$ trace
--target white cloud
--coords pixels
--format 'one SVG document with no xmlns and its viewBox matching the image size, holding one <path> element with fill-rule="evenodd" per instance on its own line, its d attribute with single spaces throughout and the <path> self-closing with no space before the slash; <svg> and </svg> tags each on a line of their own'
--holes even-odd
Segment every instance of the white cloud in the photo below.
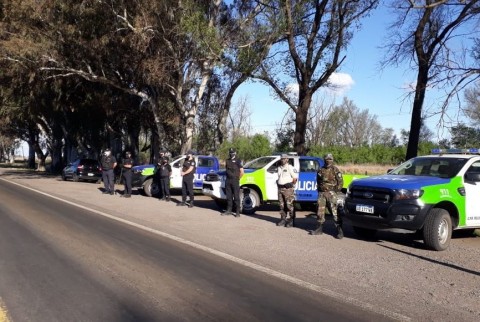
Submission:
<svg viewBox="0 0 480 322">
<path fill-rule="evenodd" d="M 323 90 L 331 94 L 336 95 L 340 95 L 346 92 L 351 89 L 351 87 L 356 83 L 353 79 L 350 74 L 342 73 L 334 73 L 330 76 L 327 87 L 322 87 Z M 292 98 L 293 97 L 298 97 L 299 87 L 297 83 L 292 83 L 287 85 L 286 89 L 286 93 L 288 97 Z"/>
<path fill-rule="evenodd" d="M 332 92 L 335 94 L 342 94 L 348 91 L 355 83 L 353 79 L 350 74 L 342 73 L 333 73 L 330 77 L 328 81 L 328 91 Z"/>
</svg>

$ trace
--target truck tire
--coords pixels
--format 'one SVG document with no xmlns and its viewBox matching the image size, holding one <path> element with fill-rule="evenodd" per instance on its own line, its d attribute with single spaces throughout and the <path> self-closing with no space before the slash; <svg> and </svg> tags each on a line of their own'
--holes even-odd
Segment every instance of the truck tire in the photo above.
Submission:
<svg viewBox="0 0 480 322">
<path fill-rule="evenodd" d="M 452 221 L 450 215 L 446 210 L 439 208 L 434 208 L 429 211 L 426 217 L 423 229 L 423 236 L 424 242 L 427 247 L 437 251 L 441 251 L 446 250 L 449 246 L 452 234 Z"/>
<path fill-rule="evenodd" d="M 365 228 L 361 227 L 353 226 L 353 229 L 354 231 L 360 238 L 368 240 L 372 240 L 375 238 L 377 231 L 374 229 Z"/>
<path fill-rule="evenodd" d="M 256 210 L 260 205 L 260 198 L 257 192 L 253 189 L 245 188 L 244 190 L 239 193 L 241 193 L 241 197 L 242 213 L 247 214 L 254 214 Z"/>
<path fill-rule="evenodd" d="M 148 197 L 157 196 L 159 193 L 159 187 L 157 183 L 153 178 L 148 178 L 143 184 L 143 188 L 145 195 L 150 196 Z"/>
</svg>

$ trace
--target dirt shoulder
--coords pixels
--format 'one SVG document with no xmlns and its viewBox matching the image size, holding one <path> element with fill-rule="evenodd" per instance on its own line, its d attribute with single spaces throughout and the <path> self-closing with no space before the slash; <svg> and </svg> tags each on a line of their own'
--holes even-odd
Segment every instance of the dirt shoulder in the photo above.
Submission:
<svg viewBox="0 0 480 322">
<path fill-rule="evenodd" d="M 93 183 L 62 181 L 60 177 L 8 169 L 0 169 L 0 178 L 20 184 L 84 206 L 116 216 L 210 248 L 294 278 L 316 287 L 318 291 L 373 310 L 384 313 L 386 317 L 402 320 L 427 321 L 471 321 L 480 319 L 480 237 L 470 236 L 454 236 L 450 249 L 443 252 L 433 252 L 424 248 L 421 240 L 417 240 L 410 234 L 380 232 L 376 241 L 364 241 L 357 238 L 347 221 L 345 225 L 345 239 L 339 240 L 334 239 L 334 225 L 328 217 L 325 234 L 318 236 L 310 236 L 307 231 L 315 226 L 315 219 L 307 212 L 299 212 L 296 227 L 292 228 L 277 227 L 278 213 L 275 207 L 264 207 L 251 216 L 243 215 L 239 218 L 221 216 L 213 201 L 201 195 L 196 195 L 196 208 L 175 207 L 175 201 L 180 199 L 178 195 L 169 203 L 137 194 L 128 199 L 101 194 L 102 185 Z"/>
</svg>

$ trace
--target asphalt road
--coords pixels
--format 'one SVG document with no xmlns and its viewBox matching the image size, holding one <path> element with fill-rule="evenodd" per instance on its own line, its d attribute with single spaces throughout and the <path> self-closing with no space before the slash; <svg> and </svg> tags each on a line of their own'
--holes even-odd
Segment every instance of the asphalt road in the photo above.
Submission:
<svg viewBox="0 0 480 322">
<path fill-rule="evenodd" d="M 0 180 L 0 299 L 12 321 L 174 321 L 179 320 L 210 321 L 387 321 L 386 317 L 330 297 L 251 268 L 239 264 L 125 223 L 118 222 L 89 211 Z"/>
</svg>

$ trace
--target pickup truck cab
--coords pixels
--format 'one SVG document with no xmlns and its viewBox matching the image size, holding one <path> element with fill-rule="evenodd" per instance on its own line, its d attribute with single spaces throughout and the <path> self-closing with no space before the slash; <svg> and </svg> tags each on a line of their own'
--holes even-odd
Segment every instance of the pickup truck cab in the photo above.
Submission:
<svg viewBox="0 0 480 322">
<path fill-rule="evenodd" d="M 258 158 L 251 161 L 244 165 L 244 174 L 240 180 L 242 212 L 246 214 L 252 214 L 260 205 L 274 202 L 278 202 L 278 192 L 277 181 L 278 177 L 277 170 L 280 160 L 281 155 L 272 155 Z M 315 207 L 318 199 L 317 182 L 317 172 L 324 164 L 323 158 L 309 156 L 298 156 L 291 154 L 289 156 L 289 162 L 297 170 L 299 175 L 295 188 L 295 203 L 301 206 Z M 203 183 L 203 194 L 214 199 L 218 205 L 222 205 L 226 203 L 226 196 L 225 185 L 226 175 L 225 171 L 219 171 L 221 172 L 208 174 Z M 359 176 L 344 175 L 344 187 L 347 187 L 350 182 Z M 343 198 L 339 198 L 339 203 L 343 202 Z"/>
<path fill-rule="evenodd" d="M 478 149 L 450 149 L 446 150 L 434 149 L 431 155 L 416 157 L 405 162 L 385 175 L 368 177 L 353 181 L 348 188 L 345 200 L 345 216 L 351 222 L 356 233 L 362 237 L 373 238 L 377 230 L 395 228 L 411 231 L 420 231 L 427 247 L 436 250 L 444 250 L 448 248 L 453 230 L 466 229 L 473 230 L 480 227 L 480 157 Z"/>
<path fill-rule="evenodd" d="M 154 164 L 133 166 L 132 186 L 142 188 L 147 196 L 156 196 L 159 192 L 158 179 L 156 175 L 157 167 Z M 217 158 L 213 156 L 199 155 L 193 155 L 196 163 L 196 170 L 194 176 L 194 189 L 202 189 L 203 180 L 208 173 L 218 171 L 219 169 L 219 162 Z M 170 189 L 181 189 L 182 185 L 182 176 L 180 175 L 184 160 L 187 156 L 183 155 L 172 158 L 174 159 L 169 163 L 172 168 L 172 174 L 170 178 Z"/>
<path fill-rule="evenodd" d="M 281 155 L 272 155 L 258 158 L 244 164 L 244 174 L 240 180 L 242 212 L 246 214 L 252 214 L 260 205 L 272 202 L 278 201 L 278 191 L 277 182 L 278 176 L 277 171 L 280 161 Z M 289 155 L 289 162 L 297 170 L 299 175 L 295 190 L 296 203 L 311 203 L 316 202 L 318 197 L 316 176 L 318 169 L 323 166 L 323 159 L 317 157 Z M 226 202 L 226 193 L 225 189 L 226 171 L 222 171 L 207 175 L 203 183 L 203 194 L 211 197 L 220 205 Z"/>
</svg>

